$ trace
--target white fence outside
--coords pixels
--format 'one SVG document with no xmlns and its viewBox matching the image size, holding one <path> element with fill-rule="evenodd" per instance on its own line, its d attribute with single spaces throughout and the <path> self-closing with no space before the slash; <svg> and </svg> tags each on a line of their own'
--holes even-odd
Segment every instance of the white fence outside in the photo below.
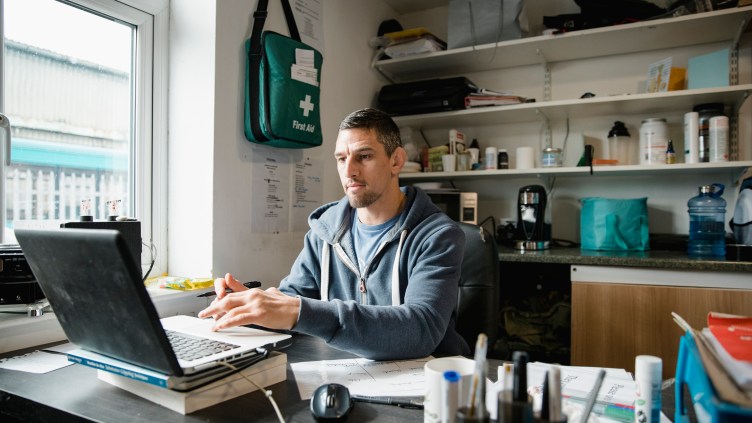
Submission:
<svg viewBox="0 0 752 423">
<path fill-rule="evenodd" d="M 126 174 L 114 174 L 110 172 L 83 172 L 22 168 L 11 166 L 6 174 L 6 205 L 7 219 L 11 221 L 32 220 L 57 220 L 68 221 L 79 220 L 81 213 L 81 202 L 89 199 L 91 203 L 91 214 L 94 220 L 106 220 L 111 215 L 127 215 L 131 208 Z M 118 206 L 114 213 L 109 213 L 108 204 L 111 200 Z"/>
</svg>

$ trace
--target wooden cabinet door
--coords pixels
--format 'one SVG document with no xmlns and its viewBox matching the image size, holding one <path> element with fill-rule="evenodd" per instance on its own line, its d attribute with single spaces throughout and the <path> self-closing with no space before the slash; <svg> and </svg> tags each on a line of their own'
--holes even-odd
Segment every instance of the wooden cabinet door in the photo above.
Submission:
<svg viewBox="0 0 752 423">
<path fill-rule="evenodd" d="M 657 356 L 663 358 L 663 379 L 671 378 L 675 375 L 679 344 L 679 339 L 684 334 L 672 319 L 671 312 L 676 312 L 696 329 L 707 327 L 707 314 L 711 311 L 745 315 L 752 315 L 752 291 L 740 289 L 723 289 L 625 284 L 572 282 L 572 365 L 623 368 L 633 373 L 635 357 L 642 354 Z"/>
</svg>

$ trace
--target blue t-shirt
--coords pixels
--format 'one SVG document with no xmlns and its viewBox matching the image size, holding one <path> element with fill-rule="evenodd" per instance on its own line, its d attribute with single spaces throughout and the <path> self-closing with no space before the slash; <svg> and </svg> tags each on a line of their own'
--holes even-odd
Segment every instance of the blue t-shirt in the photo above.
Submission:
<svg viewBox="0 0 752 423">
<path fill-rule="evenodd" d="M 384 223 L 375 225 L 368 225 L 361 223 L 357 217 L 357 213 L 352 213 L 353 219 L 352 227 L 355 229 L 352 232 L 353 242 L 360 271 L 363 273 L 366 265 L 376 253 L 385 234 L 393 227 L 397 220 L 401 217 L 401 213 Z"/>
</svg>

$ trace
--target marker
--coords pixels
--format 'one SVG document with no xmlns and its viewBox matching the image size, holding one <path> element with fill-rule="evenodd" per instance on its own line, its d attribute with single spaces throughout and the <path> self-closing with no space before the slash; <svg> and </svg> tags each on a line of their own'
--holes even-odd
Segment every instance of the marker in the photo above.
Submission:
<svg viewBox="0 0 752 423">
<path fill-rule="evenodd" d="M 411 409 L 423 409 L 423 397 L 400 397 L 378 396 L 373 396 L 351 395 L 351 400 L 358 402 L 362 402 L 376 404 L 391 405 Z"/>
<path fill-rule="evenodd" d="M 250 289 L 253 288 L 257 288 L 261 287 L 261 282 L 259 281 L 250 281 L 243 284 L 246 287 Z M 196 296 L 200 298 L 214 296 L 217 294 L 213 291 L 211 291 Z M 236 292 L 231 289 L 226 287 L 225 292 L 225 293 L 229 293 Z"/>
</svg>

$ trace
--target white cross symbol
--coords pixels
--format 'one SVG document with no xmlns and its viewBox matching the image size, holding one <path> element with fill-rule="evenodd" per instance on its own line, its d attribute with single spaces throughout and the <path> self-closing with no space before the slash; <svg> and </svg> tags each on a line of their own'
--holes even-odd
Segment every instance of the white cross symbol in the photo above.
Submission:
<svg viewBox="0 0 752 423">
<path fill-rule="evenodd" d="M 299 106 L 302 110 L 303 108 L 303 113 L 305 117 L 308 117 L 310 112 L 314 109 L 314 105 L 311 101 L 311 97 L 310 95 L 306 95 L 304 100 L 299 101 Z"/>
</svg>

